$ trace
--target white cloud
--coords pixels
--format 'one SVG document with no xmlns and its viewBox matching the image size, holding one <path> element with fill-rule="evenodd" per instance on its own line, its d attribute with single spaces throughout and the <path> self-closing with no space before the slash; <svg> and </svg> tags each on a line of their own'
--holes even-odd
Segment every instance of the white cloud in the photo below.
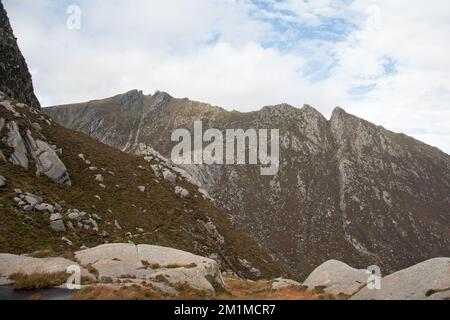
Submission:
<svg viewBox="0 0 450 320">
<path fill-rule="evenodd" d="M 5 5 L 10 15 L 20 45 L 31 67 L 38 96 L 44 105 L 70 103 L 109 96 L 135 88 L 151 93 L 157 89 L 167 91 L 175 96 L 186 97 L 242 111 L 256 110 L 265 105 L 285 102 L 298 106 L 308 102 L 327 115 L 337 104 L 351 112 L 390 129 L 403 132 L 450 152 L 450 42 L 446 41 L 450 34 L 450 2 L 443 0 L 426 3 L 421 0 L 374 0 L 369 4 L 363 0 L 304 0 L 266 1 L 264 5 L 257 5 L 250 0 L 198 0 L 132 1 L 80 0 L 83 21 L 81 31 L 69 31 L 65 26 L 66 3 L 47 0 L 5 0 Z M 338 39 L 331 39 L 339 26 L 346 32 Z"/>
</svg>

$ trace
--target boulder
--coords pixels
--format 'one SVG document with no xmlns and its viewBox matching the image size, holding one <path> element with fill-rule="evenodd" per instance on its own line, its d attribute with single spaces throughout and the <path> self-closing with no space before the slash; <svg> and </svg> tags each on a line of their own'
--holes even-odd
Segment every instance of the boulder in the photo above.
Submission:
<svg viewBox="0 0 450 320">
<path fill-rule="evenodd" d="M 180 284 L 187 284 L 191 287 L 198 290 L 204 290 L 214 295 L 216 286 L 223 286 L 223 282 L 217 262 L 213 260 L 199 256 L 183 251 L 159 246 L 147 245 L 121 244 L 108 244 L 97 247 L 81 251 L 75 253 L 76 259 L 83 265 L 90 265 L 97 270 L 100 279 L 107 278 L 117 280 L 126 275 L 141 281 L 162 282 L 157 279 L 164 279 L 164 283 L 173 286 Z"/>
<path fill-rule="evenodd" d="M 66 259 L 60 258 L 35 258 L 23 256 L 14 255 L 10 254 L 0 254 L 0 276 L 7 277 L 15 273 L 20 273 L 28 275 L 39 273 L 52 273 L 65 272 L 68 267 L 75 264 L 74 262 Z"/>
<path fill-rule="evenodd" d="M 52 214 L 50 217 L 50 221 L 54 222 L 52 221 L 62 220 L 63 218 L 61 214 L 59 213 L 54 213 L 56 214 Z"/>
<path fill-rule="evenodd" d="M 342 262 L 334 260 L 330 260 L 321 265 L 313 271 L 303 284 L 308 287 L 308 290 L 313 290 L 318 287 L 324 287 L 324 292 L 332 294 L 338 294 L 342 293 L 348 295 L 352 295 L 360 290 L 362 286 L 366 286 L 369 275 L 366 270 L 361 270 L 355 269 Z"/>
<path fill-rule="evenodd" d="M 190 195 L 189 191 L 179 186 L 176 186 L 175 189 L 175 194 L 181 197 L 182 198 L 188 198 Z"/>
<path fill-rule="evenodd" d="M 37 204 L 34 209 L 40 212 L 46 212 L 53 213 L 54 211 L 54 207 L 52 205 L 45 203 L 40 203 L 42 204 Z"/>
<path fill-rule="evenodd" d="M 4 140 L 4 143 L 8 146 L 14 149 L 14 151 L 9 160 L 14 164 L 22 167 L 26 170 L 28 170 L 29 164 L 25 143 L 20 133 L 19 128 L 17 122 L 11 121 L 6 125 L 8 130 L 7 136 Z"/>
<path fill-rule="evenodd" d="M 166 168 L 163 172 L 163 176 L 166 181 L 173 183 L 175 183 L 177 178 L 175 173 L 172 172 L 167 169 Z"/>
<path fill-rule="evenodd" d="M 371 290 L 364 288 L 352 297 L 353 300 L 422 300 L 430 298 L 441 298 L 444 296 L 449 297 L 447 293 L 450 289 L 450 258 L 436 258 L 418 264 L 409 268 L 398 271 L 381 279 L 381 290 Z"/>
<path fill-rule="evenodd" d="M 24 199 L 25 203 L 26 202 L 34 208 L 37 205 L 43 202 L 43 198 L 30 193 L 26 193 L 26 194 L 23 199 Z"/>
<path fill-rule="evenodd" d="M 302 286 L 301 283 L 298 282 L 293 280 L 281 278 L 277 278 L 279 279 L 275 279 L 272 283 L 272 290 L 276 291 L 279 290 L 292 287 L 301 286 Z"/>
<path fill-rule="evenodd" d="M 30 131 L 27 131 L 26 142 L 29 147 L 31 154 L 35 161 L 38 175 L 43 174 L 53 181 L 58 183 L 68 185 L 66 186 L 71 186 L 71 181 L 69 175 L 65 166 L 56 153 L 47 143 L 41 140 L 35 140 L 32 136 Z"/>
<path fill-rule="evenodd" d="M 60 257 L 54 258 L 35 258 L 10 254 L 0 254 L 0 283 L 8 281 L 9 276 L 15 273 L 19 273 L 27 275 L 40 274 L 49 274 L 67 272 L 67 268 L 70 266 L 78 265 L 78 263 Z M 84 268 L 80 266 L 82 277 L 87 277 L 94 280 L 96 277 Z"/>
<path fill-rule="evenodd" d="M 63 220 L 54 220 L 56 221 L 51 221 L 50 225 L 51 229 L 52 229 L 57 232 L 66 232 L 66 229 Z"/>
</svg>

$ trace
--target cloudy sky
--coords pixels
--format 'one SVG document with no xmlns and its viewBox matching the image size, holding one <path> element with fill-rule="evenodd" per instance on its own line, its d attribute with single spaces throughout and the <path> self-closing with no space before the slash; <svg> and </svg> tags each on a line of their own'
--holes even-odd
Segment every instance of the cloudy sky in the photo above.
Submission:
<svg viewBox="0 0 450 320">
<path fill-rule="evenodd" d="M 258 110 L 263 106 L 285 102 L 299 107 L 308 102 L 328 117 L 334 107 L 340 106 L 348 111 L 394 131 L 406 133 L 450 153 L 450 0 L 394 0 L 97 0 L 3 0 L 20 45 L 33 75 L 36 93 L 44 106 L 84 101 L 111 96 L 136 88 L 148 93 L 158 90 L 166 91 L 176 97 L 185 97 L 240 111 Z M 81 29 L 67 28 L 67 21 L 74 21 L 66 11 L 71 4 L 81 8 Z"/>
</svg>

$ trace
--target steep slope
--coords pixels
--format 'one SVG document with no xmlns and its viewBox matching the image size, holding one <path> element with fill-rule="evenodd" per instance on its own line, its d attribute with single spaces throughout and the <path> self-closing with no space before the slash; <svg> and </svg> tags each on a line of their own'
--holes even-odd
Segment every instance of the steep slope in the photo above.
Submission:
<svg viewBox="0 0 450 320">
<path fill-rule="evenodd" d="M 218 262 L 222 270 L 231 270 L 244 277 L 252 278 L 278 276 L 286 272 L 255 241 L 232 225 L 224 212 L 216 208 L 206 191 L 199 188 L 200 184 L 183 170 L 173 165 L 148 146 L 141 148 L 139 156 L 126 154 L 79 133 L 64 128 L 56 124 L 40 110 L 28 69 L 18 47 L 5 11 L 0 1 L 0 226 L 0 252 L 17 254 L 32 253 L 36 255 L 71 255 L 80 248 L 118 242 L 159 245 L 188 251 L 212 258 Z"/>
<path fill-rule="evenodd" d="M 142 145 L 153 145 L 162 155 L 169 157 L 174 144 L 169 140 L 175 128 L 185 128 L 192 132 L 194 120 L 202 120 L 204 128 L 233 129 L 280 129 L 281 155 L 279 173 L 273 177 L 261 176 L 259 166 L 185 166 L 187 170 L 198 180 L 219 205 L 232 215 L 234 223 L 248 232 L 279 261 L 303 277 L 326 260 L 337 259 L 361 268 L 377 263 L 387 272 L 394 271 L 435 256 L 449 256 L 450 250 L 450 157 L 442 152 L 401 134 L 395 134 L 337 109 L 329 121 L 309 105 L 299 109 L 286 105 L 267 107 L 258 112 L 246 113 L 228 112 L 220 108 L 186 99 L 176 99 L 161 91 L 147 97 L 137 90 L 107 99 L 45 109 L 46 113 L 59 123 L 69 128 L 87 133 L 103 142 L 130 153 L 138 153 Z"/>
<path fill-rule="evenodd" d="M 34 93 L 32 80 L 25 60 L 18 46 L 6 12 L 1 1 L 0 2 L 0 91 L 1 91 L 23 103 L 36 107 L 40 107 L 39 102 Z"/>
<path fill-rule="evenodd" d="M 175 248 L 210 257 L 220 262 L 223 271 L 230 269 L 245 277 L 278 276 L 284 272 L 253 240 L 231 225 L 224 212 L 217 210 L 204 191 L 190 182 L 196 182 L 182 170 L 173 166 L 150 148 L 143 150 L 141 156 L 130 155 L 100 143 L 84 134 L 75 132 L 57 125 L 39 110 L 17 102 L 0 93 L 0 149 L 3 155 L 0 165 L 0 174 L 6 181 L 0 189 L 0 252 L 20 254 L 38 251 L 38 255 L 54 255 L 69 254 L 85 246 L 91 247 L 102 244 L 128 241 L 138 244 L 152 244 Z"/>
</svg>

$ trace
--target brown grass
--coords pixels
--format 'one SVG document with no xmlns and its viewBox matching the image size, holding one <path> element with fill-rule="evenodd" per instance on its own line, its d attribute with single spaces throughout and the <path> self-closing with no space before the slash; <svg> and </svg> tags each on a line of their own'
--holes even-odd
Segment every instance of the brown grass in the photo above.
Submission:
<svg viewBox="0 0 450 320">
<path fill-rule="evenodd" d="M 40 289 L 59 286 L 65 283 L 70 275 L 64 272 L 59 272 L 61 273 L 43 274 L 39 273 L 39 274 L 26 275 L 21 273 L 14 273 L 8 277 L 15 282 L 13 286 L 14 290 L 29 290 Z"/>
<path fill-rule="evenodd" d="M 10 120 L 17 120 L 23 133 L 30 128 L 35 138 L 40 135 L 30 126 L 29 121 L 40 123 L 43 128 L 42 132 L 50 144 L 54 144 L 63 149 L 61 159 L 68 169 L 73 186 L 70 188 L 53 183 L 46 176 L 36 177 L 35 170 L 26 171 L 9 163 L 0 162 L 0 170 L 9 182 L 0 197 L 0 206 L 2 210 L 2 218 L 0 222 L 0 252 L 19 254 L 34 251 L 37 257 L 60 256 L 71 252 L 83 245 L 94 247 L 107 241 L 111 243 L 127 242 L 126 233 L 133 232 L 138 226 L 151 231 L 140 236 L 136 244 L 152 244 L 170 247 L 198 254 L 194 245 L 193 234 L 200 237 L 195 239 L 201 246 L 218 253 L 225 268 L 229 268 L 226 260 L 233 262 L 236 256 L 244 257 L 261 270 L 264 277 L 271 277 L 285 275 L 285 271 L 276 263 L 248 236 L 232 225 L 225 214 L 200 196 L 195 187 L 180 181 L 180 185 L 196 196 L 188 200 L 181 200 L 174 194 L 172 185 L 165 181 L 155 182 L 155 177 L 147 162 L 141 157 L 130 155 L 98 142 L 84 134 L 72 131 L 57 125 L 49 127 L 37 116 L 25 109 L 21 110 L 26 116 L 20 119 L 14 119 L 6 110 L 0 109 L 0 117 Z M 16 195 L 13 188 L 18 188 L 44 197 L 47 203 L 59 202 L 65 209 L 74 208 L 91 213 L 101 213 L 103 221 L 99 222 L 100 229 L 109 232 L 110 238 L 103 239 L 91 230 L 82 230 L 68 231 L 65 236 L 73 242 L 73 246 L 69 246 L 61 241 L 61 235 L 52 231 L 40 213 L 32 212 L 26 215 L 18 209 L 12 200 Z M 86 164 L 77 157 L 82 152 L 98 169 L 103 168 L 107 171 L 114 171 L 114 176 L 104 173 L 107 189 L 99 188 Z M 207 221 L 209 218 L 213 221 L 222 235 L 227 239 L 225 245 L 219 246 L 208 234 L 198 220 Z M 148 192 L 143 194 L 135 192 L 137 185 L 146 185 Z M 118 220 L 124 230 L 116 230 L 110 222 Z M 195 215 L 186 215 L 184 211 L 195 212 Z M 93 195 L 99 195 L 102 200 L 98 201 Z M 139 166 L 146 168 L 144 174 Z M 31 169 L 35 164 L 30 160 Z"/>
<path fill-rule="evenodd" d="M 271 281 L 253 281 L 245 280 L 234 277 L 227 277 L 225 280 L 225 287 L 220 290 L 216 290 L 216 297 L 211 297 L 208 292 L 195 289 L 186 284 L 179 284 L 172 286 L 180 293 L 176 297 L 166 296 L 162 294 L 150 285 L 133 285 L 125 287 L 121 287 L 108 285 L 98 285 L 86 287 L 76 293 L 73 299 L 78 300 L 166 300 L 170 299 L 175 300 L 205 300 L 209 299 L 222 300 L 345 300 L 349 297 L 342 295 L 332 295 L 318 292 L 317 289 L 311 292 L 307 292 L 305 287 L 295 287 L 287 288 L 277 291 L 271 290 Z"/>
</svg>

